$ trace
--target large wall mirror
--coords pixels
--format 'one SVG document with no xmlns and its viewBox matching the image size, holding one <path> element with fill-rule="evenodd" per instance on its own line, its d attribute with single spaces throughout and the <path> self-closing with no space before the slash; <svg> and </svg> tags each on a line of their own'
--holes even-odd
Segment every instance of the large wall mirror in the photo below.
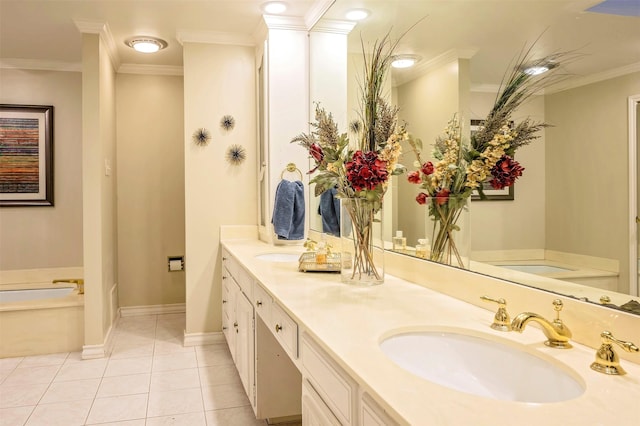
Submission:
<svg viewBox="0 0 640 426">
<path fill-rule="evenodd" d="M 591 0 L 565 1 L 472 0 L 450 1 L 408 0 L 384 1 L 362 0 L 337 0 L 325 14 L 324 19 L 343 20 L 350 9 L 366 9 L 370 16 L 357 24 L 348 37 L 347 116 L 353 117 L 357 108 L 357 75 L 362 54 L 361 45 L 392 32 L 396 37 L 426 16 L 403 37 L 395 53 L 415 55 L 419 60 L 415 67 L 392 71 L 388 94 L 400 110 L 400 118 L 407 122 L 409 132 L 422 139 L 427 152 L 454 113 L 467 120 L 484 118 L 492 105 L 503 75 L 521 49 L 537 40 L 534 50 L 540 57 L 561 50 L 577 50 L 581 56 L 563 69 L 572 76 L 559 86 L 549 88 L 518 109 L 515 120 L 527 117 L 551 124 L 536 142 L 519 150 L 517 159 L 526 170 L 514 186 L 513 199 L 473 200 L 470 205 L 471 270 L 597 303 L 607 303 L 615 307 L 638 302 L 638 244 L 636 218 L 638 210 L 638 100 L 640 96 L 640 19 L 637 2 L 628 2 L 629 8 Z M 394 179 L 391 197 L 385 197 L 385 222 L 391 223 L 388 238 L 401 229 L 412 247 L 425 233 L 426 213 L 414 200 L 420 189 L 406 181 L 406 175 Z M 315 214 L 319 200 L 310 200 L 311 228 L 321 232 L 321 222 Z M 403 163 L 411 167 L 414 159 L 407 147 Z M 455 86 L 450 97 L 447 86 Z"/>
</svg>

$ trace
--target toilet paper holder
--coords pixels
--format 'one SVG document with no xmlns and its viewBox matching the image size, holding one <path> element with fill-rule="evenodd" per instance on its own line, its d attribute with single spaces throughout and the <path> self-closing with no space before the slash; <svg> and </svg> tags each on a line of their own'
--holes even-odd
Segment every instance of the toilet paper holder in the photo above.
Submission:
<svg viewBox="0 0 640 426">
<path fill-rule="evenodd" d="M 172 272 L 183 271 L 185 266 L 184 256 L 168 256 L 167 260 L 168 270 L 170 272 Z"/>
</svg>

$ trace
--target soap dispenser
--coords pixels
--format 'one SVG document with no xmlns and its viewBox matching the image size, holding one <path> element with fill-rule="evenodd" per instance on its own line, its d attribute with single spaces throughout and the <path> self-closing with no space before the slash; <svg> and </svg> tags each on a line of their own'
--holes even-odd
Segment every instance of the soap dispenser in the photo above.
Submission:
<svg viewBox="0 0 640 426">
<path fill-rule="evenodd" d="M 403 237 L 403 233 L 400 229 L 396 231 L 396 236 L 392 238 L 392 242 L 393 250 L 406 250 L 406 237 Z"/>
</svg>

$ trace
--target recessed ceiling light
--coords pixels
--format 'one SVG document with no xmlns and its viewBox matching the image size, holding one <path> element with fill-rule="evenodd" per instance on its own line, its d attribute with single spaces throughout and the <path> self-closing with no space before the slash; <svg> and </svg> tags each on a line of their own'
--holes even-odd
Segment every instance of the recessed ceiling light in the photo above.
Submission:
<svg viewBox="0 0 640 426">
<path fill-rule="evenodd" d="M 369 15 L 369 11 L 364 9 L 352 9 L 347 12 L 345 16 L 346 20 L 358 21 L 362 20 L 368 17 Z"/>
<path fill-rule="evenodd" d="M 130 39 L 125 42 L 128 46 L 139 52 L 144 53 L 154 53 L 158 51 L 167 47 L 167 42 L 163 40 L 157 38 L 145 36 L 137 36 Z"/>
<path fill-rule="evenodd" d="M 529 65 L 525 65 L 522 69 L 524 73 L 529 75 L 534 76 L 542 74 L 552 69 L 557 67 L 559 64 L 556 62 L 545 62 L 547 63 L 541 61 L 537 62 L 531 63 Z"/>
<path fill-rule="evenodd" d="M 287 7 L 286 3 L 279 1 L 274 1 L 270 2 L 267 2 L 262 5 L 262 9 L 265 13 L 270 14 L 278 14 L 282 13 L 286 11 Z"/>
<path fill-rule="evenodd" d="M 404 54 L 406 55 L 396 55 L 392 57 L 391 67 L 395 68 L 408 68 L 413 66 L 420 60 L 420 56 L 415 55 Z"/>
</svg>

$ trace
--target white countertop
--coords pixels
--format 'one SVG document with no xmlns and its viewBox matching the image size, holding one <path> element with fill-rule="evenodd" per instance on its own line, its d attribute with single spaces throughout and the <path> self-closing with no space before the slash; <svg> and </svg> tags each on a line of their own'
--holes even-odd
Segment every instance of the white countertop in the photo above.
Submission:
<svg viewBox="0 0 640 426">
<path fill-rule="evenodd" d="M 272 295 L 281 306 L 298 322 L 300 329 L 312 335 L 334 359 L 343 368 L 385 408 L 395 415 L 399 421 L 412 425 L 494 425 L 508 419 L 508 424 L 539 425 L 640 425 L 640 365 L 621 360 L 628 374 L 624 376 L 610 376 L 595 372 L 589 368 L 596 350 L 573 342 L 574 347 L 567 350 L 549 348 L 543 344 L 545 338 L 542 331 L 532 326 L 527 327 L 522 334 L 498 332 L 489 327 L 493 319 L 493 311 L 481 308 L 387 274 L 383 285 L 360 288 L 341 283 L 339 274 L 315 273 L 301 273 L 297 271 L 297 262 L 274 263 L 255 259 L 256 254 L 279 252 L 302 252 L 302 247 L 276 247 L 251 238 L 247 240 L 223 240 L 222 244 Z M 565 402 L 538 404 L 494 400 L 460 392 L 429 382 L 406 371 L 387 358 L 379 347 L 380 340 L 396 331 L 417 329 L 465 330 L 494 339 L 507 339 L 525 345 L 527 350 L 541 352 L 554 358 L 585 383 L 586 391 L 579 397 Z"/>
</svg>

